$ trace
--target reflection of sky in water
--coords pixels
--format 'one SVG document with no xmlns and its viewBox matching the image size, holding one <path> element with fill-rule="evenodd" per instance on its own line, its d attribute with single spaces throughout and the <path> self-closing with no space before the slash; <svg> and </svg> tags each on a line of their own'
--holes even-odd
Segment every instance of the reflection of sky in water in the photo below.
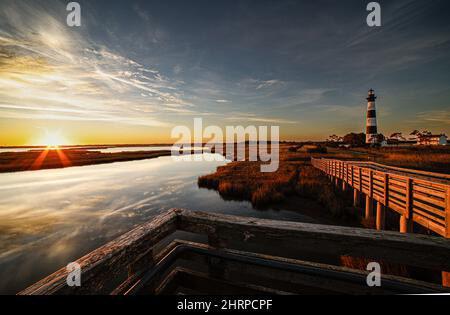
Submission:
<svg viewBox="0 0 450 315">
<path fill-rule="evenodd" d="M 255 211 L 248 202 L 237 202 L 223 201 L 216 192 L 197 188 L 197 179 L 199 175 L 210 173 L 226 162 L 174 162 L 170 156 L 155 159 L 52 170 L 0 174 L 0 293 L 14 293 L 62 267 L 110 240 L 164 211 L 174 207 L 239 215 L 304 221 L 308 219 L 298 214 L 285 211 Z"/>
<path fill-rule="evenodd" d="M 9 153 L 22 152 L 26 152 L 34 149 L 32 148 L 0 148 L 0 153 Z"/>
<path fill-rule="evenodd" d="M 99 151 L 103 153 L 112 153 L 129 152 L 148 151 L 152 151 L 171 150 L 173 146 L 150 146 L 148 147 L 117 147 L 101 149 L 91 149 L 88 151 Z M 202 148 L 200 147 L 186 147 L 182 149 L 182 151 L 189 150 L 202 150 Z"/>
</svg>

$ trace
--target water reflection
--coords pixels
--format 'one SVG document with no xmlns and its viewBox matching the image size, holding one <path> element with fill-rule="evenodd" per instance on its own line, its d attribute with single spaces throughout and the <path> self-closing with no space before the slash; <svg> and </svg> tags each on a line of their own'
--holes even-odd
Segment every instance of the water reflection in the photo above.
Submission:
<svg viewBox="0 0 450 315">
<path fill-rule="evenodd" d="M 147 147 L 116 147 L 100 149 L 90 149 L 87 151 L 99 151 L 102 153 L 112 153 L 129 152 L 150 151 L 161 151 L 165 150 L 170 151 L 172 150 L 172 146 L 149 146 Z M 200 147 L 184 147 L 179 149 L 181 150 L 179 151 L 189 151 L 191 150 L 200 151 L 204 148 Z"/>
<path fill-rule="evenodd" d="M 174 162 L 170 156 L 156 159 L 62 169 L 0 174 L 0 293 L 15 293 L 20 290 L 132 228 L 173 207 L 179 207 L 205 211 L 247 216 L 305 221 L 312 222 L 309 218 L 289 211 L 255 211 L 248 202 L 223 201 L 216 192 L 197 188 L 197 176 L 213 172 L 217 167 L 227 162 Z"/>
</svg>

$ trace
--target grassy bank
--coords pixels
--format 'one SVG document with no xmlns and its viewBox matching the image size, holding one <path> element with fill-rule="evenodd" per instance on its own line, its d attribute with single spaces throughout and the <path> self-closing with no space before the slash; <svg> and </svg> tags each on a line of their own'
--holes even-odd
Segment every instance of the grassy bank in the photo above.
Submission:
<svg viewBox="0 0 450 315">
<path fill-rule="evenodd" d="M 255 208 L 261 209 L 287 202 L 295 197 L 307 198 L 318 202 L 325 211 L 334 217 L 341 217 L 346 214 L 346 207 L 345 202 L 336 189 L 320 171 L 312 167 L 310 163 L 311 155 L 318 156 L 314 154 L 292 150 L 290 145 L 282 145 L 280 149 L 280 167 L 275 173 L 260 173 L 260 162 L 243 161 L 230 163 L 224 167 L 219 167 L 215 173 L 203 176 L 198 179 L 199 187 L 217 190 L 224 199 L 245 200 L 250 201 Z"/>
<path fill-rule="evenodd" d="M 241 162 L 233 162 L 217 169 L 215 173 L 200 177 L 198 183 L 200 187 L 217 190 L 224 199 L 249 200 L 256 209 L 279 204 L 294 196 L 299 196 L 316 200 L 331 214 L 338 217 L 347 214 L 347 206 L 352 201 L 333 185 L 322 172 L 312 167 L 310 163 L 311 157 L 323 157 L 333 159 L 374 161 L 380 163 L 393 166 L 445 173 L 450 173 L 450 147 L 419 147 L 397 148 L 359 148 L 349 149 L 331 148 L 318 150 L 297 144 L 286 143 L 280 146 L 280 166 L 277 172 L 271 173 L 260 173 L 260 162 L 245 161 Z"/>
<path fill-rule="evenodd" d="M 97 151 L 77 150 L 68 149 L 64 150 L 42 150 L 23 152 L 0 153 L 0 173 L 47 169 L 63 168 L 67 167 L 111 163 L 147 159 L 171 155 L 170 151 L 135 152 L 103 153 Z"/>
<path fill-rule="evenodd" d="M 450 146 L 436 146 L 432 147 L 420 146 L 412 146 L 408 147 L 396 147 L 374 148 L 330 149 L 328 156 L 345 159 L 362 160 L 367 160 L 387 165 L 405 168 L 450 174 Z"/>
</svg>

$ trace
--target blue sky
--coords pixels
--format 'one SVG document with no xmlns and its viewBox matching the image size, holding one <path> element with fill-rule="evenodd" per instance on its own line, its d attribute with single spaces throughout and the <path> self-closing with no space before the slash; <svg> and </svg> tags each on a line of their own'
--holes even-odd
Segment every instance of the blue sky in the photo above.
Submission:
<svg viewBox="0 0 450 315">
<path fill-rule="evenodd" d="M 65 1 L 4 1 L 0 4 L 0 77 L 5 85 L 0 90 L 0 129 L 2 133 L 26 124 L 36 126 L 26 134 L 15 130 L 18 135 L 13 142 L 18 143 L 43 128 L 62 130 L 78 142 L 157 142 L 169 139 L 171 128 L 176 125 L 191 125 L 194 117 L 203 117 L 206 124 L 229 125 L 280 125 L 282 139 L 321 140 L 332 134 L 342 134 L 364 130 L 367 89 L 374 88 L 378 97 L 379 130 L 387 135 L 396 131 L 406 132 L 421 129 L 450 133 L 450 23 L 447 18 L 450 8 L 448 0 L 414 1 L 409 0 L 379 1 L 382 9 L 382 28 L 369 28 L 366 23 L 368 1 L 237 1 L 229 0 L 200 1 L 79 1 L 82 9 L 82 28 L 70 28 L 65 25 Z M 112 125 L 119 135 L 107 135 Z M 91 137 L 73 135 L 86 133 L 86 129 L 91 130 Z M 42 78 L 27 81 L 31 75 Z M 22 95 L 25 88 L 30 90 L 29 95 Z M 9 144 L 3 137 L 0 144 Z M 24 65 L 19 71 L 16 64 Z"/>
</svg>

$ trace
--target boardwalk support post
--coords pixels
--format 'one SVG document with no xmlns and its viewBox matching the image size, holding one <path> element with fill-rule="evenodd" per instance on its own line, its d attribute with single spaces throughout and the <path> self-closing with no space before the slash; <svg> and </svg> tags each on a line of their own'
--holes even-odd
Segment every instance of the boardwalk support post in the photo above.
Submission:
<svg viewBox="0 0 450 315">
<path fill-rule="evenodd" d="M 445 204 L 446 224 L 445 223 L 446 233 L 446 238 L 450 238 L 450 187 L 447 187 L 446 193 Z M 445 287 L 450 287 L 450 272 L 442 272 L 442 285 Z"/>
<path fill-rule="evenodd" d="M 400 233 L 408 233 L 413 232 L 413 217 L 412 210 L 413 206 L 412 201 L 413 203 L 412 196 L 412 180 L 409 176 L 406 180 L 406 191 L 405 202 L 406 200 L 404 213 L 401 215 L 400 220 Z"/>
<path fill-rule="evenodd" d="M 385 227 L 385 208 L 380 201 L 377 201 L 377 205 L 376 222 L 376 229 L 379 230 L 383 230 Z"/>
</svg>

